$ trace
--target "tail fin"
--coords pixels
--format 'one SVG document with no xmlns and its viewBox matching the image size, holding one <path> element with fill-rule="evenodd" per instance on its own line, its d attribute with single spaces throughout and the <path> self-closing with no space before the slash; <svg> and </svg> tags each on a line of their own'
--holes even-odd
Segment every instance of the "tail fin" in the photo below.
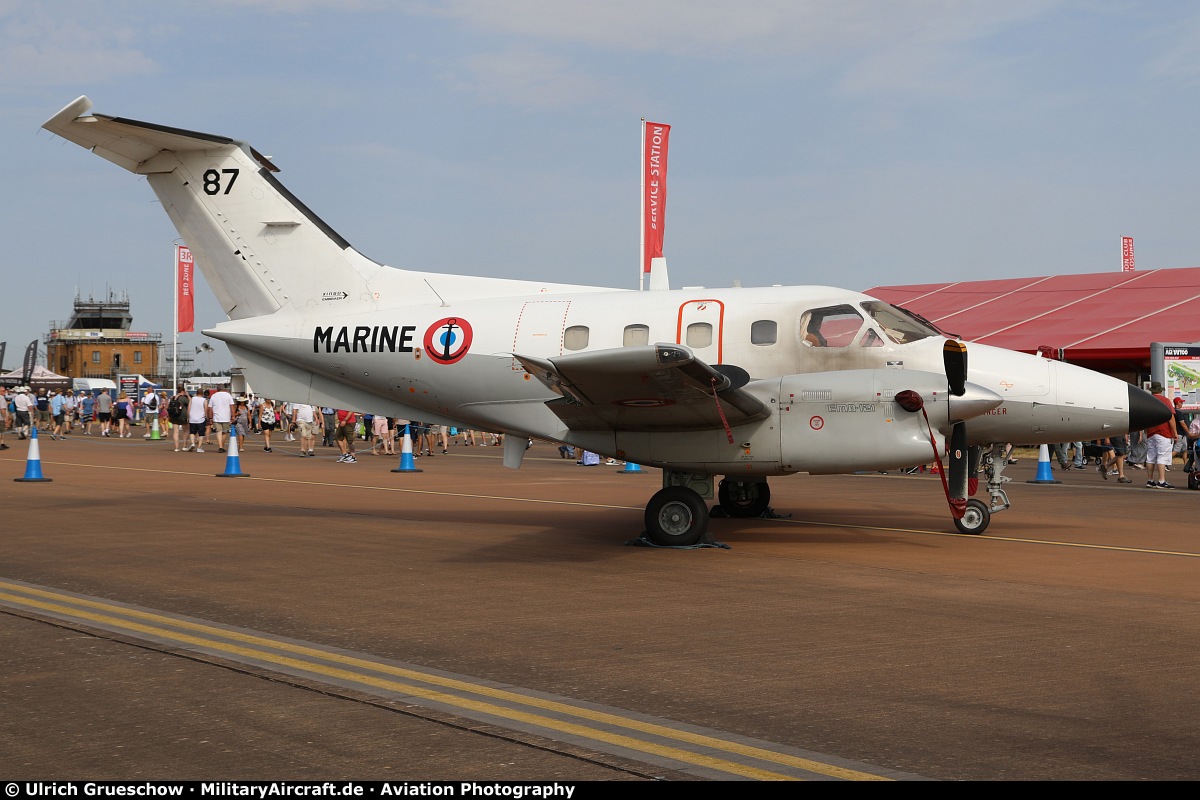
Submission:
<svg viewBox="0 0 1200 800">
<path fill-rule="evenodd" d="M 90 113 L 92 102 L 83 95 L 46 122 L 42 127 L 136 174 L 144 174 L 187 245 L 196 254 L 198 266 L 228 317 L 238 319 L 270 314 L 289 306 L 300 310 L 330 299 L 357 301 L 374 305 L 370 282 L 384 268 L 361 255 L 281 185 L 273 174 L 279 170 L 245 143 L 225 137 L 177 129 L 139 121 Z"/>
</svg>

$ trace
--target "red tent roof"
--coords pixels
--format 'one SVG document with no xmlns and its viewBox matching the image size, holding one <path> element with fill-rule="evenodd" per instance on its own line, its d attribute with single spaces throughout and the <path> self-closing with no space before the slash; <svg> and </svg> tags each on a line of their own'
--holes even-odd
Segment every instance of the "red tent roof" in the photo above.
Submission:
<svg viewBox="0 0 1200 800">
<path fill-rule="evenodd" d="M 921 314 L 942 329 L 968 340 L 1031 353 L 1046 345 L 1062 352 L 1064 360 L 1102 370 L 1149 369 L 1150 342 L 1200 342 L 1200 267 L 1193 268 L 1101 273 L 902 286 L 878 286 L 864 291 L 870 295 Z"/>
</svg>

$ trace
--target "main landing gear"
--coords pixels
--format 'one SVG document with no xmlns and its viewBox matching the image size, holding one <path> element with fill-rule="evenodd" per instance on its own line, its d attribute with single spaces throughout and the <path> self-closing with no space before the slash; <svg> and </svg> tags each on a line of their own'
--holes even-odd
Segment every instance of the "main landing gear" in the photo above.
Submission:
<svg viewBox="0 0 1200 800">
<path fill-rule="evenodd" d="M 655 544 L 662 546 L 688 547 L 712 540 L 708 536 L 709 511 L 705 499 L 713 497 L 713 476 L 670 470 L 664 470 L 664 488 L 653 495 L 646 508 L 645 515 L 646 537 Z M 768 508 L 771 491 L 765 479 L 743 481 L 726 478 L 720 482 L 717 497 L 721 511 L 728 517 L 744 518 L 761 516 Z"/>
<path fill-rule="evenodd" d="M 645 521 L 647 537 L 654 543 L 661 546 L 692 546 L 700 543 L 707 533 L 709 515 L 707 505 L 697 492 L 685 486 L 667 486 L 653 495 L 645 510 Z"/>
<path fill-rule="evenodd" d="M 652 496 L 646 508 L 644 518 L 646 528 L 645 537 L 654 544 L 666 547 L 689 547 L 713 541 L 708 536 L 709 511 L 705 499 L 713 497 L 713 477 L 708 475 L 669 469 L 663 469 L 663 488 Z"/>
<path fill-rule="evenodd" d="M 756 481 L 740 481 L 727 478 L 720 482 L 718 490 L 718 500 L 722 511 L 729 517 L 740 518 L 758 517 L 768 510 L 771 495 L 769 486 L 766 480 Z"/>
</svg>

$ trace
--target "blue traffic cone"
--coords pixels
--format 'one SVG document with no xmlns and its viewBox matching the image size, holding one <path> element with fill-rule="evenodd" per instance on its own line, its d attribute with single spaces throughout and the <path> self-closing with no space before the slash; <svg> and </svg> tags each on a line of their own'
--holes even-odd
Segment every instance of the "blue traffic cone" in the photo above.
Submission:
<svg viewBox="0 0 1200 800">
<path fill-rule="evenodd" d="M 1035 479 L 1026 482 L 1028 483 L 1041 484 L 1060 484 L 1061 481 L 1054 479 L 1052 473 L 1048 445 L 1042 444 L 1040 446 L 1038 466 Z"/>
<path fill-rule="evenodd" d="M 399 467 L 390 471 L 396 473 L 402 473 L 423 472 L 423 470 L 415 468 L 414 457 L 412 451 L 412 445 L 409 427 L 406 423 L 402 441 L 401 455 Z"/>
<path fill-rule="evenodd" d="M 32 428 L 28 453 L 25 477 L 14 479 L 15 482 L 52 482 L 52 479 L 43 477 L 41 466 L 37 428 L 35 424 Z"/>
<path fill-rule="evenodd" d="M 248 473 L 241 473 L 240 460 L 237 445 L 237 438 L 235 433 L 231 430 L 229 436 L 229 443 L 227 454 L 225 473 L 215 475 L 218 477 L 249 477 Z"/>
<path fill-rule="evenodd" d="M 641 467 L 635 463 L 627 461 L 624 468 L 620 472 L 619 474 L 641 474 Z"/>
</svg>

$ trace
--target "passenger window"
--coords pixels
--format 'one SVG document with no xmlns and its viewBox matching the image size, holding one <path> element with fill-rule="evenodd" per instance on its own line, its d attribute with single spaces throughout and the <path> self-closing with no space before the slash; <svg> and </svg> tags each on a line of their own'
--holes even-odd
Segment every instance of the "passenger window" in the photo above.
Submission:
<svg viewBox="0 0 1200 800">
<path fill-rule="evenodd" d="M 623 333 L 623 346 L 627 347 L 641 345 L 647 345 L 649 342 L 649 331 L 648 326 L 635 324 L 626 326 Z"/>
<path fill-rule="evenodd" d="M 571 326 L 564 331 L 563 346 L 565 350 L 576 351 L 585 349 L 588 345 L 590 333 L 588 326 Z"/>
<path fill-rule="evenodd" d="M 686 343 L 689 347 L 698 349 L 707 347 L 712 344 L 712 334 L 713 328 L 710 323 L 701 322 L 688 325 L 686 333 Z"/>
<path fill-rule="evenodd" d="M 759 320 L 752 323 L 751 330 L 751 343 L 755 345 L 765 346 L 777 343 L 777 323 L 773 320 Z"/>
</svg>

